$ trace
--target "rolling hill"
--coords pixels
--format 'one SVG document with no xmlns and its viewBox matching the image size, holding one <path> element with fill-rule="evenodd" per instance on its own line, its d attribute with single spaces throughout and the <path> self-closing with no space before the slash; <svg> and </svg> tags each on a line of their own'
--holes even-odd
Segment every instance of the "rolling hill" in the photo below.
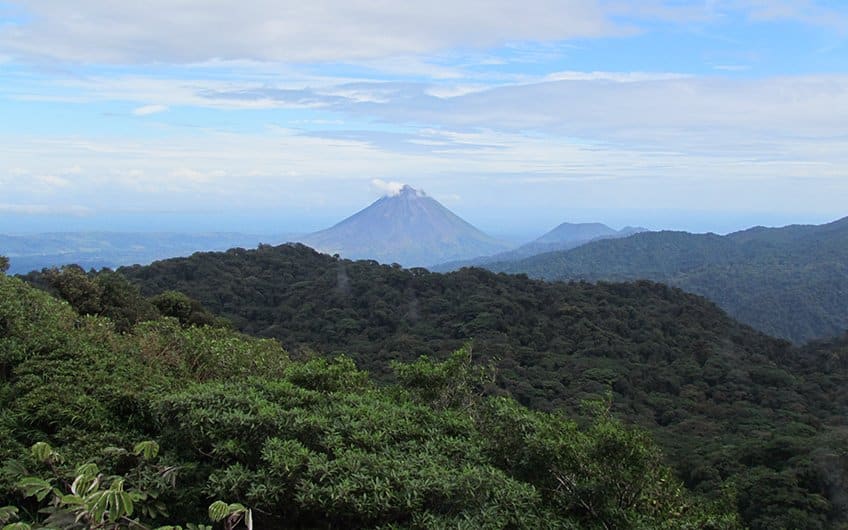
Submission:
<svg viewBox="0 0 848 530">
<path fill-rule="evenodd" d="M 800 225 L 777 228 L 758 227 L 724 236 L 681 232 L 660 232 L 642 233 L 623 239 L 598 241 L 567 251 L 546 253 L 519 260 L 488 263 L 482 266 L 497 272 L 522 273 L 534 278 L 557 280 L 615 281 L 641 279 L 663 282 L 709 298 L 735 318 L 769 334 L 799 343 L 839 335 L 848 329 L 848 224 L 847 218 L 824 225 Z"/>
</svg>

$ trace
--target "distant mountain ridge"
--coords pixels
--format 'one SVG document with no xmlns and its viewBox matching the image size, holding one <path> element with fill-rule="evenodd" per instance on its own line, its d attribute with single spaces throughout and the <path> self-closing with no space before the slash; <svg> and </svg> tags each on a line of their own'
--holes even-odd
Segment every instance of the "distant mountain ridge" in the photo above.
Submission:
<svg viewBox="0 0 848 530">
<path fill-rule="evenodd" d="M 571 250 L 546 253 L 519 260 L 483 264 L 485 268 L 498 272 L 523 273 L 535 278 L 559 280 L 615 281 L 645 279 L 663 282 L 706 297 L 714 301 L 732 316 L 768 334 L 800 343 L 815 339 L 837 336 L 848 329 L 848 217 L 825 225 L 795 225 L 779 228 L 757 227 L 723 236 L 670 231 L 643 233 L 623 239 L 597 241 Z"/>
<path fill-rule="evenodd" d="M 254 247 L 261 242 L 277 244 L 294 238 L 294 234 L 261 235 L 230 232 L 186 233 L 160 232 L 125 232 L 88 231 L 84 232 L 59 232 L 18 235 L 0 234 L 0 254 L 10 257 L 10 274 L 24 274 L 33 270 L 74 263 L 86 269 L 150 263 L 158 259 L 180 256 L 187 256 L 199 251 L 225 250 L 234 247 Z"/>
<path fill-rule="evenodd" d="M 602 223 L 572 223 L 564 222 L 538 238 L 517 248 L 489 256 L 478 257 L 470 260 L 454 261 L 441 264 L 429 268 L 435 272 L 448 272 L 469 266 L 483 266 L 487 264 L 505 261 L 513 261 L 548 252 L 574 248 L 592 241 L 625 237 L 638 233 L 646 231 L 646 229 L 637 227 L 626 227 L 620 230 L 616 230 Z"/>
<path fill-rule="evenodd" d="M 440 203 L 423 192 L 406 185 L 396 194 L 384 196 L 369 206 L 330 228 L 302 237 L 301 242 L 320 251 L 353 259 L 372 259 L 384 263 L 399 263 L 405 266 L 427 266 L 451 260 L 465 259 L 494 253 L 506 249 L 507 245 L 484 233 L 449 210 Z"/>
</svg>

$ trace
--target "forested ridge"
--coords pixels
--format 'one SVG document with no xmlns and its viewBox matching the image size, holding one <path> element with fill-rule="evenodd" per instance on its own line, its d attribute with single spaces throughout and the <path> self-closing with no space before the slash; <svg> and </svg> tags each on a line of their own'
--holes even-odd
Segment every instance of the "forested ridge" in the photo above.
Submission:
<svg viewBox="0 0 848 530">
<path fill-rule="evenodd" d="M 491 369 L 473 362 L 470 351 L 461 348 L 440 362 L 426 359 L 392 365 L 397 384 L 376 385 L 346 357 L 293 361 L 276 341 L 250 338 L 228 329 L 223 322 L 191 322 L 203 309 L 176 292 L 148 300 L 114 274 L 89 277 L 72 267 L 46 275 L 51 288 L 85 309 L 84 314 L 15 278 L 0 275 L 0 520 L 7 530 L 41 528 L 200 530 L 247 528 L 552 528 L 741 529 L 730 494 L 713 502 L 687 491 L 664 463 L 659 449 L 643 431 L 625 427 L 596 402 L 581 419 L 526 409 L 507 397 L 484 396 Z"/>
<path fill-rule="evenodd" d="M 665 460 L 689 489 L 714 501 L 728 503 L 749 528 L 842 528 L 846 520 L 846 437 L 845 349 L 838 343 L 819 343 L 802 350 L 737 323 L 705 299 L 660 284 L 644 282 L 618 284 L 550 283 L 474 269 L 444 275 L 322 255 L 302 245 L 263 246 L 255 250 L 234 249 L 225 253 L 203 253 L 140 267 L 86 274 L 74 268 L 29 275 L 28 279 L 68 298 L 88 283 L 105 284 L 125 276 L 138 284 L 164 314 L 178 316 L 185 304 L 161 302 L 185 297 L 172 290 L 184 291 L 246 333 L 277 338 L 298 359 L 331 358 L 343 352 L 383 383 L 398 381 L 391 360 L 413 361 L 422 353 L 441 360 L 470 340 L 475 359 L 484 366 L 493 364 L 495 378 L 480 385 L 487 395 L 513 397 L 535 410 L 562 411 L 573 417 L 583 417 L 586 400 L 610 403 L 613 416 L 649 429 L 665 453 Z M 120 314 L 106 296 L 94 312 Z M 212 319 L 196 301 L 195 318 Z"/>
<path fill-rule="evenodd" d="M 533 409 L 580 412 L 580 401 L 609 395 L 615 416 L 650 429 L 667 454 L 667 460 L 690 489 L 714 496 L 733 488 L 743 520 L 752 528 L 831 528 L 843 523 L 848 508 L 844 499 L 846 400 L 833 380 L 842 376 L 804 356 L 808 353 L 735 322 L 708 300 L 651 281 L 619 284 L 552 283 L 470 269 L 444 275 L 322 255 L 300 244 L 203 254 L 120 270 L 148 295 L 179 289 L 216 313 L 232 320 L 238 329 L 260 336 L 278 338 L 296 357 L 345 353 L 381 380 L 391 381 L 390 360 L 412 360 L 423 353 L 441 359 L 471 338 L 474 353 L 496 365 L 497 376 L 489 394 L 509 394 Z"/>
<path fill-rule="evenodd" d="M 546 253 L 520 260 L 483 264 L 485 268 L 498 272 L 523 273 L 535 278 L 555 280 L 617 281 L 646 279 L 663 282 L 709 298 L 735 318 L 769 334 L 799 343 L 840 335 L 848 329 L 848 227 L 848 218 L 817 226 L 791 226 L 780 228 L 754 228 L 725 236 L 679 232 L 654 232 L 637 234 L 624 239 L 598 241 L 567 251 Z"/>
</svg>

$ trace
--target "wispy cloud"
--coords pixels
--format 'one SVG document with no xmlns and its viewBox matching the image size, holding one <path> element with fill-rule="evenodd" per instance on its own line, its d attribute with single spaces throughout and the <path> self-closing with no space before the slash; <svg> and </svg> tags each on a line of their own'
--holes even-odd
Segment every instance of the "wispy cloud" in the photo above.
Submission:
<svg viewBox="0 0 848 530">
<path fill-rule="evenodd" d="M 164 105 L 155 104 L 153 105 L 147 105 L 135 108 L 132 112 L 133 115 L 138 116 L 146 116 L 164 112 L 168 110 L 168 106 Z"/>
<path fill-rule="evenodd" d="M 713 69 L 720 71 L 735 72 L 741 72 L 745 71 L 750 70 L 750 65 L 726 64 L 722 64 L 720 65 L 714 65 Z"/>
<path fill-rule="evenodd" d="M 0 203 L 0 213 L 7 213 L 21 215 L 60 215 L 83 216 L 91 215 L 94 212 L 89 208 L 77 205 L 32 204 L 22 204 Z"/>
<path fill-rule="evenodd" d="M 845 10 L 845 6 L 837 7 L 841 3 L 824 2 L 812 0 L 735 0 L 722 2 L 718 4 L 725 4 L 729 7 L 745 10 L 750 19 L 761 21 L 790 20 L 833 29 L 843 32 L 848 31 L 848 14 Z"/>
<path fill-rule="evenodd" d="M 555 40 L 616 34 L 621 31 L 605 14 L 597 0 L 528 0 L 519 5 L 509 0 L 436 0 L 424 3 L 369 2 L 362 0 L 335 0 L 282 4 L 273 0 L 253 0 L 240 2 L 236 10 L 231 4 L 192 0 L 175 3 L 167 0 L 150 0 L 142 4 L 82 0 L 71 3 L 61 0 L 45 0 L 27 5 L 32 22 L 26 25 L 9 26 L 0 30 L 0 52 L 15 56 L 44 57 L 68 61 L 105 63 L 185 63 L 218 59 L 273 61 L 320 61 L 357 60 L 432 52 L 458 46 L 485 47 L 512 40 Z"/>
</svg>

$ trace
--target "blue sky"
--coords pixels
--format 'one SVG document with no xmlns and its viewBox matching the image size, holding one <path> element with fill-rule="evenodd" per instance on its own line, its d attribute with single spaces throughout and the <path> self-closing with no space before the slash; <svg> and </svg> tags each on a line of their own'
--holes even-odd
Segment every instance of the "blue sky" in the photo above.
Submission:
<svg viewBox="0 0 848 530">
<path fill-rule="evenodd" d="M 386 182 L 405 182 L 422 189 L 480 227 L 497 234 L 530 235 L 565 221 L 602 221 L 612 224 L 724 232 L 754 224 L 822 223 L 848 214 L 848 2 L 805 0 L 624 1 L 604 0 L 452 0 L 414 4 L 381 0 L 270 1 L 151 0 L 141 3 L 55 0 L 0 2 L 0 232 L 100 229 L 121 230 L 232 230 L 270 233 L 311 231 L 351 214 L 383 194 Z"/>
</svg>

